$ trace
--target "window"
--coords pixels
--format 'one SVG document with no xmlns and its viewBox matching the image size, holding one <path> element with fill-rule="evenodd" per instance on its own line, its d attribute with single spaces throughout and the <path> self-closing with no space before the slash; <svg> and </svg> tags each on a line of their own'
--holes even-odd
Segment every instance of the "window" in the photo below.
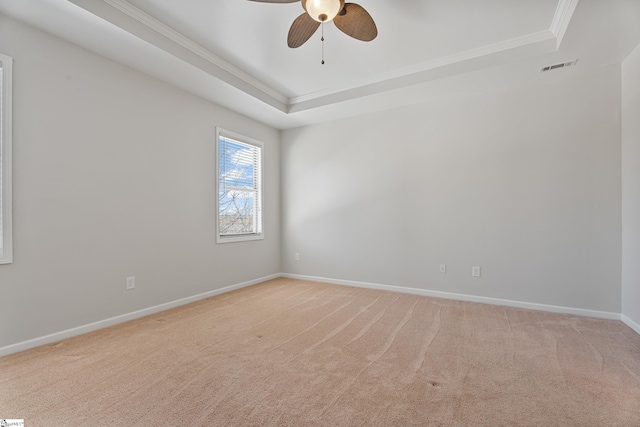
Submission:
<svg viewBox="0 0 640 427">
<path fill-rule="evenodd" d="M 217 127 L 217 185 L 218 189 L 217 218 L 217 242 L 220 243 L 262 239 L 262 143 Z"/>
<path fill-rule="evenodd" d="M 12 122 L 11 115 L 11 96 L 12 58 L 0 54 L 0 264 L 12 263 L 12 221 L 11 214 L 12 210 L 11 203 L 11 126 Z"/>
</svg>

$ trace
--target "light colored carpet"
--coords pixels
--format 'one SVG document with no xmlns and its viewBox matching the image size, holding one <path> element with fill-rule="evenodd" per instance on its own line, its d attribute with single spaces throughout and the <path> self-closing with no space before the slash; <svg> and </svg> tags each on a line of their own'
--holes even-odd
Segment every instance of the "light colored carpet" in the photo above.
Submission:
<svg viewBox="0 0 640 427">
<path fill-rule="evenodd" d="M 609 426 L 640 426 L 640 336 L 619 322 L 285 279 L 278 279 L 117 326 L 0 359 L 0 418 L 24 418 L 27 426 L 228 426 Z"/>
</svg>

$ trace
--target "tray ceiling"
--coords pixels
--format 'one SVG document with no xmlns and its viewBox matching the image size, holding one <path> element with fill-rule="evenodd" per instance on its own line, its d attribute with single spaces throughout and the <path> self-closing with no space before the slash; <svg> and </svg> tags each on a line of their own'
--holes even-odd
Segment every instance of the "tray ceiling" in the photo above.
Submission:
<svg viewBox="0 0 640 427">
<path fill-rule="evenodd" d="M 300 3 L 270 4 L 239 0 L 36 0 L 23 1 L 0 0 L 0 11 L 227 107 L 279 128 L 288 128 L 417 102 L 462 90 L 476 90 L 540 77 L 539 68 L 554 62 L 570 61 L 583 54 L 579 64 L 594 65 L 609 61 L 620 61 L 640 40 L 640 2 L 629 0 L 602 2 L 595 0 L 456 0 L 357 0 L 376 20 L 379 36 L 371 42 L 362 42 L 344 35 L 331 23 L 324 24 L 325 65 L 320 65 L 322 50 L 319 31 L 304 45 L 296 49 L 287 48 L 287 32 L 294 19 L 304 12 Z M 605 46 L 597 49 L 589 43 L 590 37 Z"/>
</svg>

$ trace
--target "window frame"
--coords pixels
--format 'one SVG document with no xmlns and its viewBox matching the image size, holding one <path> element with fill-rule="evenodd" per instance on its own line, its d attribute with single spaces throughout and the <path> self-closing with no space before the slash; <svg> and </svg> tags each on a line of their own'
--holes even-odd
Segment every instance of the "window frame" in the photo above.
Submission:
<svg viewBox="0 0 640 427">
<path fill-rule="evenodd" d="M 216 243 L 227 243 L 247 241 L 264 240 L 264 143 L 260 141 L 220 127 L 216 127 L 215 159 L 216 207 Z M 256 228 L 259 230 L 256 233 L 246 234 L 222 235 L 220 228 L 220 188 L 221 184 L 220 175 L 220 150 L 221 138 L 226 138 L 244 144 L 253 146 L 259 148 L 259 170 L 257 176 L 259 181 L 257 186 L 258 198 L 257 216 L 258 216 Z"/>
<path fill-rule="evenodd" d="M 0 100 L 1 104 L 0 125 L 0 225 L 0 264 L 8 264 L 13 262 L 12 212 L 12 71 L 13 59 L 7 55 L 0 54 Z"/>
</svg>

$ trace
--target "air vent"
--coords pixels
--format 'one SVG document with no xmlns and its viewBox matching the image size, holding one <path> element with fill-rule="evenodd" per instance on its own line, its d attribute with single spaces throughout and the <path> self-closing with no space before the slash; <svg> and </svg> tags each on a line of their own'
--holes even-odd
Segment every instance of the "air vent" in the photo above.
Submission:
<svg viewBox="0 0 640 427">
<path fill-rule="evenodd" d="M 546 66 L 541 68 L 540 71 L 542 73 L 562 68 L 573 66 L 578 62 L 578 59 L 575 59 L 575 60 L 567 62 L 552 65 Z"/>
</svg>

